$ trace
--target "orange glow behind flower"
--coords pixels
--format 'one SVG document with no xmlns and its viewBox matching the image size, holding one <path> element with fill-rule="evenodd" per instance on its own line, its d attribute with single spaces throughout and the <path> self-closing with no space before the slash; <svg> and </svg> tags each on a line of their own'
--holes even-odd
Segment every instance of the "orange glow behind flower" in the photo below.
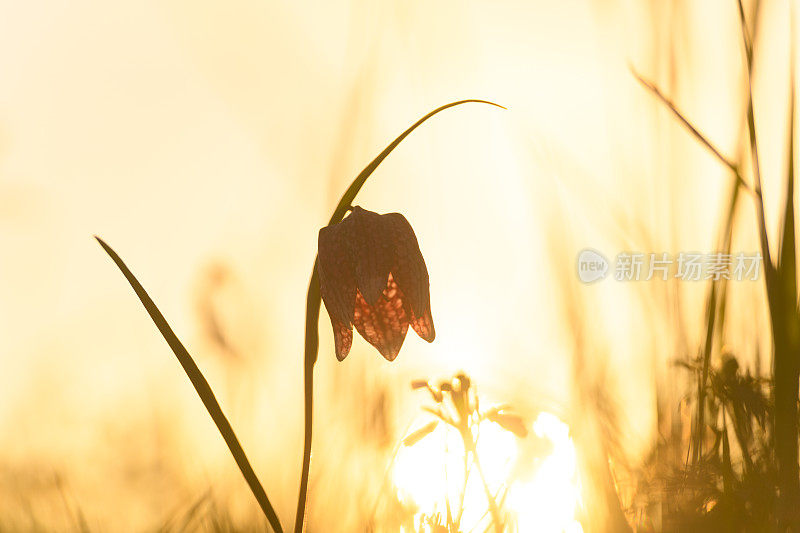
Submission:
<svg viewBox="0 0 800 533">
<path fill-rule="evenodd" d="M 478 444 L 478 454 L 488 487 L 499 501 L 504 499 L 508 523 L 516 532 L 575 533 L 584 531 L 576 518 L 581 502 L 581 488 L 577 468 L 576 450 L 567 425 L 553 414 L 542 412 L 532 426 L 532 435 L 547 442 L 547 450 L 534 459 L 534 465 L 521 465 L 520 439 L 487 420 L 481 423 Z M 448 505 L 455 519 L 462 507 L 461 529 L 468 532 L 479 526 L 485 528 L 489 523 L 488 503 L 479 475 L 472 466 L 465 486 L 464 479 L 464 451 L 460 435 L 451 428 L 440 425 L 436 430 L 412 446 L 402 446 L 392 469 L 392 479 L 400 501 L 416 509 L 415 526 L 424 531 L 424 519 L 438 514 L 446 518 Z M 529 472 L 529 475 L 516 476 L 517 470 Z"/>
</svg>

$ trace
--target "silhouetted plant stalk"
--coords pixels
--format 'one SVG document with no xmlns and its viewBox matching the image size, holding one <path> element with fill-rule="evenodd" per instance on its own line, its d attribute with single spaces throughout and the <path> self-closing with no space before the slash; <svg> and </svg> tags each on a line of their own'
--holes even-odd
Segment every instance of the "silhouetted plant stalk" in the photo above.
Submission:
<svg viewBox="0 0 800 533">
<path fill-rule="evenodd" d="M 767 250 L 764 254 L 768 298 L 774 344 L 773 360 L 774 398 L 774 428 L 775 450 L 778 466 L 778 480 L 780 495 L 780 514 L 785 524 L 800 528 L 800 513 L 796 507 L 800 494 L 800 481 L 798 477 L 798 383 L 800 379 L 800 316 L 797 305 L 797 297 L 793 191 L 794 171 L 794 74 L 793 61 L 794 55 L 792 47 L 790 77 L 791 85 L 789 119 L 787 180 L 777 264 L 773 267 Z M 757 145 L 753 108 L 752 89 L 748 93 L 748 120 L 753 156 L 754 173 L 758 172 Z M 743 35 L 748 62 L 752 63 L 752 47 L 748 42 L 743 9 L 740 1 L 739 6 L 742 19 Z M 763 201 L 760 216 L 763 224 Z M 766 234 L 761 238 L 766 244 Z"/>
<path fill-rule="evenodd" d="M 147 293 L 119 256 L 100 238 L 96 237 L 99 243 L 123 273 L 180 363 L 223 438 L 256 500 L 274 531 L 284 533 L 276 513 L 209 384 L 186 349 L 174 333 L 164 317 Z M 317 357 L 319 344 L 318 327 L 321 299 L 319 263 L 318 257 L 314 263 L 307 293 L 304 360 L 304 438 L 303 459 L 294 532 L 303 532 L 305 518 L 312 440 L 313 402 L 313 372 Z M 506 109 L 496 104 L 483 100 L 471 99 L 449 103 L 430 112 L 407 129 L 391 143 L 368 165 L 357 176 L 341 198 L 329 221 L 328 226 L 341 222 L 361 188 L 380 163 L 415 129 L 432 116 L 448 108 L 466 103 L 483 103 Z M 426 325 L 416 322 L 413 328 L 418 330 Z M 432 322 L 430 322 L 430 337 L 432 341 Z M 427 272 L 424 281 L 427 286 Z M 417 318 L 424 318 L 421 313 Z"/>
<path fill-rule="evenodd" d="M 757 229 L 763 262 L 766 293 L 773 346 L 772 368 L 773 372 L 772 397 L 773 401 L 772 440 L 777 467 L 778 505 L 776 518 L 781 528 L 800 529 L 800 512 L 795 505 L 800 499 L 800 479 L 798 467 L 798 399 L 800 384 L 800 310 L 798 306 L 794 201 L 794 118 L 795 100 L 794 77 L 794 46 L 790 44 L 790 94 L 786 189 L 784 193 L 785 202 L 780 218 L 780 239 L 776 258 L 773 262 L 766 226 L 752 90 L 753 56 L 753 40 L 748 29 L 743 3 L 737 0 L 745 61 L 746 85 L 746 128 L 752 168 L 752 186 L 748 186 L 743 178 L 738 164 L 731 162 L 652 84 L 634 72 L 639 81 L 659 98 L 691 133 L 734 173 L 738 183 L 751 193 L 755 201 Z M 703 437 L 706 425 L 704 420 L 707 385 L 709 377 L 711 346 L 716 314 L 724 312 L 725 285 L 712 282 L 706 310 L 706 338 L 698 378 L 697 403 L 697 421 L 693 433 L 693 465 L 698 465 L 703 457 Z M 738 186 L 732 195 L 726 228 L 726 245 L 730 247 L 730 232 L 733 212 L 738 195 Z M 753 18 L 757 20 L 760 4 L 756 1 Z M 721 441 L 724 451 L 728 444 L 726 432 Z"/>
<path fill-rule="evenodd" d="M 414 380 L 411 387 L 416 390 L 426 389 L 434 402 L 434 406 L 426 406 L 422 409 L 436 418 L 432 421 L 407 436 L 403 441 L 403 446 L 413 446 L 433 432 L 441 424 L 453 429 L 459 434 L 463 445 L 463 480 L 458 511 L 454 519 L 448 494 L 444 495 L 447 511 L 447 531 L 460 531 L 466 492 L 470 474 L 470 466 L 475 465 L 486 498 L 489 515 L 495 532 L 502 533 L 506 524 L 498 502 L 503 500 L 492 493 L 482 467 L 478 451 L 478 443 L 481 423 L 485 421 L 491 422 L 519 438 L 525 438 L 528 434 L 528 430 L 522 418 L 506 405 L 496 406 L 482 411 L 476 388 L 469 377 L 463 373 L 458 373 L 451 380 L 443 381 L 436 387 L 425 380 Z"/>
<path fill-rule="evenodd" d="M 319 256 L 314 263 L 307 294 L 306 307 L 304 364 L 304 444 L 302 468 L 294 532 L 302 533 L 305 517 L 313 432 L 313 373 L 318 354 L 319 340 L 318 332 L 321 297 L 319 281 Z M 357 195 L 367 180 L 384 159 L 415 129 L 434 115 L 448 108 L 466 103 L 483 103 L 506 109 L 497 104 L 483 100 L 472 99 L 453 102 L 442 106 L 425 115 L 401 134 L 358 174 L 339 201 L 329 221 L 328 226 L 340 223 L 354 202 Z"/>
<path fill-rule="evenodd" d="M 705 429 L 705 409 L 706 385 L 708 381 L 714 334 L 718 324 L 717 316 L 725 311 L 721 304 L 724 300 L 726 287 L 725 280 L 712 280 L 706 302 L 705 325 L 705 339 L 701 354 L 702 364 L 697 377 L 697 412 L 692 436 L 691 455 L 693 464 L 697 464 L 703 455 L 703 441 Z M 641 84 L 655 95 L 673 114 L 684 127 L 724 165 L 732 172 L 736 180 L 732 188 L 723 234 L 724 249 L 729 252 L 735 211 L 738 200 L 740 187 L 755 196 L 760 203 L 760 188 L 757 196 L 753 189 L 743 178 L 738 161 L 732 161 L 721 152 L 677 107 L 669 97 L 665 96 L 655 84 L 647 80 L 632 68 L 633 75 Z"/>
<path fill-rule="evenodd" d="M 782 218 L 781 239 L 777 263 L 772 262 L 766 230 L 761 184 L 757 138 L 754 113 L 751 75 L 747 76 L 747 119 L 753 169 L 754 188 L 757 198 L 756 204 L 762 252 L 764 260 L 764 270 L 773 339 L 774 427 L 775 452 L 778 465 L 779 515 L 782 525 L 797 528 L 800 524 L 800 513 L 796 507 L 800 493 L 800 480 L 798 476 L 798 397 L 800 382 L 800 314 L 798 310 L 797 295 L 793 195 L 794 165 L 794 90 L 793 45 L 790 45 L 790 95 L 788 148 L 787 188 Z M 743 5 L 739 0 L 738 5 L 746 60 L 748 72 L 752 72 L 753 54 L 753 45 L 749 37 Z"/>
</svg>

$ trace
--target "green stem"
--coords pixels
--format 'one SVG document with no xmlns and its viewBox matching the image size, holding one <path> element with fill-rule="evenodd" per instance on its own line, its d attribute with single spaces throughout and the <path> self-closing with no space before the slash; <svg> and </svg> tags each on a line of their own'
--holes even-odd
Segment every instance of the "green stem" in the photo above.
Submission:
<svg viewBox="0 0 800 533">
<path fill-rule="evenodd" d="M 307 295 L 305 336 L 304 379 L 304 445 L 302 469 L 294 531 L 298 533 L 302 533 L 305 516 L 307 491 L 310 469 L 313 417 L 313 375 L 314 367 L 317 357 L 319 341 L 318 332 L 319 315 L 321 302 L 317 262 L 315 258 Z"/>
<path fill-rule="evenodd" d="M 313 371 L 317 359 L 319 342 L 318 333 L 319 314 L 321 301 L 317 258 L 315 260 L 307 294 L 305 333 L 304 366 L 304 442 L 303 459 L 294 532 L 302 533 L 305 519 L 308 481 L 309 482 L 311 451 L 313 432 L 312 428 L 313 410 Z M 341 221 L 365 182 L 380 164 L 410 133 L 428 119 L 445 109 L 466 103 L 483 103 L 506 109 L 502 106 L 485 100 L 471 99 L 453 102 L 442 106 L 424 116 L 404 131 L 358 174 L 339 201 L 327 225 L 335 224 Z"/>
<path fill-rule="evenodd" d="M 155 324 L 179 361 L 233 456 L 242 474 L 274 531 L 278 533 L 284 533 L 275 511 L 270 502 L 234 432 L 227 418 L 221 409 L 209 384 L 186 349 L 177 337 L 162 314 L 139 282 L 114 250 L 98 237 L 95 237 L 100 244 L 122 272 L 132 287 Z"/>
</svg>

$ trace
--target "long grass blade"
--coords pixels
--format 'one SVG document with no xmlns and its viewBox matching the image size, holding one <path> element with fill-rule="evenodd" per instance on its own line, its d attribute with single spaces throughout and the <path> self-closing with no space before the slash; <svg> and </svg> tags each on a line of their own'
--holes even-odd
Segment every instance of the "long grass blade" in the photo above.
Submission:
<svg viewBox="0 0 800 533">
<path fill-rule="evenodd" d="M 780 494 L 779 518 L 782 528 L 796 530 L 800 528 L 800 515 L 797 511 L 796 504 L 800 495 L 800 481 L 798 477 L 798 399 L 800 372 L 800 314 L 797 307 L 797 281 L 794 194 L 794 125 L 795 119 L 794 50 L 793 46 L 790 55 L 790 95 L 787 161 L 787 176 L 784 207 L 781 219 L 781 229 L 776 268 L 773 273 L 772 287 L 767 287 L 771 316 L 774 348 L 773 357 L 774 432 L 775 454 L 778 465 L 778 482 Z M 747 49 L 746 33 L 744 42 Z M 740 15 L 743 13 L 740 2 Z"/>
<path fill-rule="evenodd" d="M 797 286 L 796 277 L 797 273 L 796 260 L 796 241 L 794 220 L 795 216 L 794 201 L 794 181 L 795 177 L 794 168 L 794 97 L 792 96 L 790 105 L 787 158 L 787 176 L 785 193 L 785 201 L 782 224 L 781 238 L 778 253 L 778 271 L 780 272 L 781 288 L 788 295 L 797 294 Z"/>
<path fill-rule="evenodd" d="M 160 311 L 139 282 L 115 251 L 100 238 L 96 236 L 95 238 L 121 271 L 133 289 L 158 329 L 177 358 L 227 445 L 248 485 L 273 529 L 277 533 L 283 532 L 276 513 L 255 473 L 230 424 L 223 412 L 209 384 L 186 349 L 177 337 Z"/>
<path fill-rule="evenodd" d="M 789 171 L 787 177 L 787 188 L 788 196 L 780 219 L 782 224 L 777 263 L 772 262 L 766 229 L 752 91 L 753 44 L 750 38 L 742 0 L 738 0 L 741 30 L 748 73 L 747 82 L 747 116 L 760 242 L 764 261 L 764 271 L 773 342 L 773 353 L 774 443 L 778 469 L 777 476 L 779 493 L 778 521 L 782 530 L 797 530 L 800 526 L 800 516 L 797 512 L 796 503 L 800 497 L 800 481 L 798 477 L 798 379 L 800 375 L 798 356 L 800 349 L 800 318 L 797 312 L 796 269 L 794 257 L 793 152 L 794 69 L 791 61 L 791 94 L 789 142 Z M 789 57 L 794 58 L 793 46 Z"/>
<path fill-rule="evenodd" d="M 753 50 L 748 31 L 742 1 L 738 1 L 741 26 L 746 58 L 747 84 L 747 120 L 750 143 L 753 177 L 753 192 L 755 196 L 760 243 L 764 262 L 764 274 L 766 280 L 768 295 L 775 290 L 769 287 L 775 285 L 774 265 L 771 258 L 764 211 L 757 136 L 755 124 L 752 90 Z"/>
</svg>

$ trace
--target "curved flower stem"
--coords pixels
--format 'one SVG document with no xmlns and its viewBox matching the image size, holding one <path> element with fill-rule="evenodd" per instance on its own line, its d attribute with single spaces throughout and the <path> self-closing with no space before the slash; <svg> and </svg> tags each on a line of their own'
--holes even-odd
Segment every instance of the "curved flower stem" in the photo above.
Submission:
<svg viewBox="0 0 800 533">
<path fill-rule="evenodd" d="M 303 459 L 294 532 L 302 533 L 305 516 L 308 483 L 310 468 L 312 433 L 313 407 L 313 375 L 314 367 L 317 357 L 319 340 L 318 333 L 318 326 L 321 301 L 317 262 L 315 258 L 307 295 L 306 313 L 304 361 L 304 444 Z"/>
<path fill-rule="evenodd" d="M 313 407 L 313 371 L 317 359 L 319 342 L 318 332 L 319 314 L 321 302 L 317 258 L 314 264 L 307 294 L 305 332 L 304 367 L 304 447 L 302 468 L 294 532 L 302 533 L 304 525 L 311 454 Z M 365 182 L 380 164 L 412 131 L 434 115 L 448 108 L 467 103 L 484 103 L 505 109 L 507 108 L 486 100 L 470 99 L 448 103 L 434 110 L 421 118 L 402 133 L 359 173 L 340 199 L 327 225 L 336 224 L 342 220 Z"/>
</svg>

